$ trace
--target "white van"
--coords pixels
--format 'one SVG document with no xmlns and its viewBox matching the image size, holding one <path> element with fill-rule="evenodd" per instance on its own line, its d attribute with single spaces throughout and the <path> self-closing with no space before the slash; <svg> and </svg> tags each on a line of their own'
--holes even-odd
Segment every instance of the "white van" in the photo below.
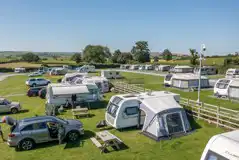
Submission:
<svg viewBox="0 0 239 160">
<path fill-rule="evenodd" d="M 218 97 L 228 97 L 228 91 L 230 83 L 234 82 L 232 81 L 234 80 L 230 79 L 222 78 L 224 79 L 220 79 L 215 83 L 214 90 L 214 95 Z"/>
<path fill-rule="evenodd" d="M 68 69 L 64 68 L 52 68 L 51 72 L 50 70 L 50 75 L 65 75 L 68 71 Z"/>
<path fill-rule="evenodd" d="M 226 75 L 225 77 L 228 78 L 239 78 L 239 69 L 237 69 L 233 68 L 235 69 L 231 68 L 227 70 Z"/>
<path fill-rule="evenodd" d="M 213 136 L 209 141 L 206 146 L 200 160 L 239 160 L 239 130 L 234 131 Z"/>
<path fill-rule="evenodd" d="M 25 73 L 26 71 L 26 69 L 24 68 L 15 68 L 14 71 L 16 73 Z"/>
<path fill-rule="evenodd" d="M 115 79 L 122 78 L 122 76 L 121 76 L 119 71 L 107 70 L 101 70 L 101 77 L 103 77 L 109 79 Z"/>
</svg>

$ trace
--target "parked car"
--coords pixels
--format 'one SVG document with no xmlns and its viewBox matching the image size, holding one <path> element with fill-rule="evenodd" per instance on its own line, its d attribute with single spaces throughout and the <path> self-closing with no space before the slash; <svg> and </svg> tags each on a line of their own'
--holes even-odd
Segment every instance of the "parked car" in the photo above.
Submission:
<svg viewBox="0 0 239 160">
<path fill-rule="evenodd" d="M 65 120 L 57 117 L 49 116 L 38 116 L 36 117 L 26 118 L 15 122 L 13 126 L 11 128 L 11 133 L 9 134 L 7 144 L 11 147 L 16 147 L 17 149 L 24 150 L 31 150 L 36 144 L 58 140 L 58 127 L 59 125 L 63 125 L 65 132 L 64 139 L 70 141 L 78 141 L 81 135 L 85 134 L 84 133 L 83 125 L 80 121 L 76 120 Z"/>
<path fill-rule="evenodd" d="M 41 86 L 45 86 L 49 84 L 50 82 L 51 84 L 51 81 L 43 78 L 31 78 L 26 81 L 26 85 L 32 87 Z"/>
<path fill-rule="evenodd" d="M 42 76 L 44 74 L 41 72 L 34 72 L 28 75 L 30 77 Z"/>
<path fill-rule="evenodd" d="M 38 93 L 38 96 L 43 99 L 45 99 L 46 95 L 46 88 L 45 87 L 41 89 L 40 89 Z"/>
<path fill-rule="evenodd" d="M 27 92 L 27 96 L 32 97 L 38 96 L 39 95 L 39 91 L 43 88 L 41 87 L 33 87 L 29 88 Z"/>
<path fill-rule="evenodd" d="M 14 114 L 20 111 L 21 110 L 21 106 L 19 102 L 12 102 L 4 98 L 0 98 L 0 113 L 3 113 L 10 112 Z"/>
</svg>

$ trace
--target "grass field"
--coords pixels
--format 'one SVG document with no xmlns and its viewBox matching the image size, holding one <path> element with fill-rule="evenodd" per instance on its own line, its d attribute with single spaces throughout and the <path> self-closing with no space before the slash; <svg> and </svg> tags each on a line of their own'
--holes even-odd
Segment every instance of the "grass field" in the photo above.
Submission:
<svg viewBox="0 0 239 160">
<path fill-rule="evenodd" d="M 145 136 L 140 134 L 140 130 L 131 129 L 120 131 L 113 129 L 109 131 L 119 137 L 128 147 L 127 149 L 119 151 L 114 151 L 104 154 L 100 154 L 100 150 L 93 145 L 89 138 L 95 134 L 93 133 L 99 130 L 95 128 L 97 121 L 104 119 L 105 108 L 108 100 L 114 94 L 110 93 L 106 93 L 105 103 L 99 104 L 98 108 L 90 111 L 94 116 L 90 118 L 79 119 L 84 123 L 85 135 L 81 139 L 80 143 L 74 144 L 66 144 L 58 145 L 57 142 L 49 143 L 38 145 L 36 149 L 30 151 L 18 152 L 14 149 L 9 147 L 4 143 L 0 143 L 0 155 L 2 160 L 70 160 L 74 159 L 89 160 L 107 160 L 125 159 L 136 160 L 140 159 L 147 160 L 159 159 L 170 160 L 197 160 L 199 159 L 206 144 L 210 137 L 219 133 L 224 132 L 224 130 L 220 128 L 216 128 L 214 125 L 210 125 L 202 121 L 190 119 L 192 127 L 196 129 L 192 134 L 183 137 L 157 142 Z M 44 115 L 44 104 L 45 100 L 43 100 L 38 97 L 34 97 L 30 98 L 24 95 L 22 96 L 10 96 L 8 99 L 20 102 L 25 110 L 23 113 L 12 115 L 14 118 L 19 119 L 26 117 L 34 116 L 35 114 Z M 24 82 L 28 78 L 25 76 L 17 76 L 13 77 L 9 77 L 0 83 L 0 95 L 4 97 L 14 94 L 25 94 L 27 89 Z M 151 82 L 144 85 L 147 87 L 156 87 L 161 78 L 157 77 L 144 76 L 144 82 L 149 81 Z M 123 74 L 128 78 L 136 78 L 137 76 L 142 77 L 136 74 L 130 74 L 132 75 Z M 65 118 L 70 118 L 72 117 L 69 111 L 61 116 Z M 6 137 L 9 130 L 6 125 L 2 125 Z M 55 82 L 60 77 L 46 77 Z"/>
<path fill-rule="evenodd" d="M 192 100 L 197 100 L 198 96 L 198 93 L 196 92 L 188 92 L 182 91 L 178 89 L 170 88 L 166 88 L 163 86 L 163 82 L 164 78 L 163 77 L 148 75 L 141 74 L 129 73 L 124 72 L 124 73 L 121 74 L 130 82 L 128 83 L 140 83 L 144 84 L 144 87 L 149 89 L 156 90 L 166 90 L 171 91 L 177 93 L 179 93 L 182 97 L 187 98 L 194 99 Z M 239 103 L 233 102 L 226 100 L 214 98 L 210 97 L 213 95 L 213 90 L 202 90 L 201 93 L 201 101 L 207 103 L 216 105 L 228 108 L 233 109 L 239 110 Z"/>
</svg>

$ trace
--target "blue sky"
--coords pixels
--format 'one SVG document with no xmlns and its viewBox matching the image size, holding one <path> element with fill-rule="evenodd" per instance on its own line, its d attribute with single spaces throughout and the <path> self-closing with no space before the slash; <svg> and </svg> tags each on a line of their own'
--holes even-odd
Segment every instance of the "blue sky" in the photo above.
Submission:
<svg viewBox="0 0 239 160">
<path fill-rule="evenodd" d="M 149 48 L 153 51 L 161 51 L 168 47 L 172 52 L 187 53 L 189 48 L 195 48 L 199 50 L 201 43 L 205 43 L 207 47 L 207 54 L 211 55 L 239 51 L 239 0 L 202 0 L 198 1 L 186 0 L 147 0 L 121 0 L 119 1 L 113 0 L 40 0 L 2 0 L 0 3 L 0 50 L 55 51 L 80 51 L 88 44 L 96 44 L 107 45 L 112 51 L 118 48 L 123 51 L 129 51 L 137 40 L 145 40 L 149 42 Z"/>
</svg>

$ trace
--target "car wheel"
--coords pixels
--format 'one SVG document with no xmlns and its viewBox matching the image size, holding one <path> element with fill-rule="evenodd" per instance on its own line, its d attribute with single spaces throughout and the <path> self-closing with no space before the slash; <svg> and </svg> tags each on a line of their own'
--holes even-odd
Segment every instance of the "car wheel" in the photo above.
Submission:
<svg viewBox="0 0 239 160">
<path fill-rule="evenodd" d="M 67 137 L 68 141 L 73 142 L 80 140 L 79 139 L 79 132 L 75 131 L 71 131 L 69 132 Z"/>
<path fill-rule="evenodd" d="M 16 114 L 18 111 L 18 109 L 16 108 L 12 108 L 11 111 L 12 114 Z"/>
<path fill-rule="evenodd" d="M 28 150 L 32 150 L 30 149 L 34 148 L 34 144 L 33 140 L 29 139 L 25 139 L 21 141 L 19 147 L 21 150 L 26 150 L 24 151 Z"/>
</svg>

